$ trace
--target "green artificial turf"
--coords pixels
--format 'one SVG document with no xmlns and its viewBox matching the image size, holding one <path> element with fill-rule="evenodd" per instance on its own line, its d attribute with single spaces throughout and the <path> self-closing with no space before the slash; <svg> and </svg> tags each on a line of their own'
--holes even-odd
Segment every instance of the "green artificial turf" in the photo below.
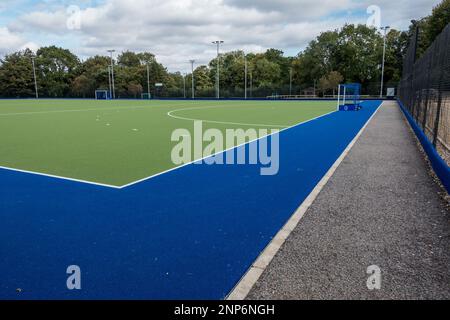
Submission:
<svg viewBox="0 0 450 320">
<path fill-rule="evenodd" d="M 178 128 L 186 128 L 192 132 L 194 119 L 209 121 L 202 123 L 205 129 L 216 128 L 221 130 L 239 128 L 273 128 L 282 129 L 335 110 L 335 101 L 199 101 L 121 100 L 107 101 L 85 100 L 0 100 L 0 166 L 66 177 L 117 186 L 121 186 L 175 167 L 171 160 L 171 151 L 176 142 L 171 142 L 171 133 Z"/>
</svg>

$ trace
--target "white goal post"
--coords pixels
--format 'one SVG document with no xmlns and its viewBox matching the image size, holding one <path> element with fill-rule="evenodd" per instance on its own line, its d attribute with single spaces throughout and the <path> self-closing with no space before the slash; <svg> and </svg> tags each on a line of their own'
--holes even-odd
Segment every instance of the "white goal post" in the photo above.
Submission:
<svg viewBox="0 0 450 320">
<path fill-rule="evenodd" d="M 337 111 L 356 111 L 361 109 L 361 98 L 360 94 L 361 90 L 361 85 L 357 83 L 349 83 L 345 84 L 338 84 Z"/>
<path fill-rule="evenodd" d="M 107 100 L 111 99 L 111 96 L 109 91 L 107 90 L 95 90 L 95 99 L 98 100 Z"/>
</svg>

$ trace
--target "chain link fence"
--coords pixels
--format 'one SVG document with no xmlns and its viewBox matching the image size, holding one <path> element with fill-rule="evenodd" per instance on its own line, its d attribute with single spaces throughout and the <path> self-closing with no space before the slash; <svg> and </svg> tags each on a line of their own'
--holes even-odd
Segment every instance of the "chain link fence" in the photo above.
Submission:
<svg viewBox="0 0 450 320">
<path fill-rule="evenodd" d="M 307 98 L 333 98 L 337 99 L 337 85 L 335 89 L 321 90 L 318 86 L 313 83 L 309 85 L 299 85 L 295 83 L 291 85 L 287 84 L 282 85 L 268 84 L 267 85 L 253 86 L 249 83 L 247 87 L 247 99 L 271 99 L 283 97 L 286 99 Z M 192 96 L 191 82 L 186 83 L 186 89 L 182 88 L 162 88 L 157 94 L 152 87 L 152 96 L 156 98 L 179 99 L 185 98 L 190 99 Z M 245 88 L 243 83 L 239 86 L 234 86 L 220 85 L 220 99 L 245 99 Z M 380 81 L 364 83 L 361 93 L 361 98 L 378 98 L 380 94 Z M 216 99 L 216 90 L 215 84 L 210 87 L 195 87 L 195 98 L 202 99 Z M 397 88 L 399 82 L 390 81 L 385 83 L 384 97 L 388 88 Z M 122 94 L 120 98 L 133 98 Z"/>
<path fill-rule="evenodd" d="M 412 38 L 404 60 L 403 69 L 403 76 L 398 86 L 399 99 L 408 110 L 416 122 L 421 128 L 443 159 L 450 165 L 450 23 L 418 60 L 417 57 L 418 38 L 419 30 L 417 28 Z"/>
</svg>

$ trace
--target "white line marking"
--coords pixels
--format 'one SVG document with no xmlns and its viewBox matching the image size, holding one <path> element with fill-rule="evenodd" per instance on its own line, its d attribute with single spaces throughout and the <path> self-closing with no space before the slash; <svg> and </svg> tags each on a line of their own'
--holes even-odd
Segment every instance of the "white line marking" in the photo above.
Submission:
<svg viewBox="0 0 450 320">
<path fill-rule="evenodd" d="M 205 109 L 218 108 L 217 106 L 212 106 L 210 107 L 201 107 L 185 108 L 173 110 L 170 111 L 166 114 L 170 117 L 181 120 L 194 121 L 200 121 L 208 123 L 225 124 L 237 125 L 248 126 L 269 127 L 274 127 L 285 128 L 290 127 L 286 125 L 268 124 L 258 124 L 248 123 L 232 122 L 228 122 L 211 120 L 207 120 L 191 118 L 184 117 L 173 115 L 172 113 L 180 111 L 193 110 L 201 110 Z M 224 107 L 229 107 L 225 105 Z"/>
<path fill-rule="evenodd" d="M 132 110 L 146 108 L 150 108 L 149 106 L 138 106 L 134 107 L 130 107 L 112 108 L 105 108 L 77 109 L 67 110 L 45 111 L 28 112 L 16 113 L 6 113 L 0 114 L 0 117 L 12 116 L 29 115 L 43 114 L 60 113 L 84 112 L 87 111 L 103 111 L 124 110 Z M 152 106 L 151 108 L 157 107 L 158 106 Z M 98 114 L 97 117 L 99 117 Z"/>
<path fill-rule="evenodd" d="M 36 175 L 48 177 L 60 180 L 66 180 L 79 183 L 88 184 L 105 187 L 117 189 L 121 189 L 121 187 L 107 184 L 100 183 L 84 180 L 59 176 L 55 175 L 32 171 L 13 168 L 10 167 L 0 166 L 0 169 L 11 171 L 19 172 L 23 173 Z"/>
<path fill-rule="evenodd" d="M 312 191 L 305 199 L 298 209 L 294 213 L 266 247 L 261 253 L 244 275 L 228 295 L 225 300 L 244 300 L 258 280 L 275 256 L 290 234 L 296 227 L 308 209 L 341 163 L 350 151 L 370 122 L 384 103 L 384 101 L 377 109 L 342 153 Z"/>
<path fill-rule="evenodd" d="M 105 107 L 107 108 L 101 107 L 96 108 L 80 109 L 59 110 L 47 111 L 33 111 L 29 112 L 11 113 L 0 113 L 0 117 L 7 116 L 12 116 L 29 115 L 40 114 L 63 113 L 73 112 L 96 111 L 111 111 L 130 110 L 148 108 L 152 109 L 161 107 L 164 108 L 170 108 L 170 106 L 160 105 L 141 105 L 143 106 L 120 107 Z M 189 107 L 191 104 L 187 104 L 183 103 L 185 104 L 180 104 L 175 107 L 185 106 Z M 223 106 L 227 106 L 227 103 L 222 103 L 217 105 L 214 107 Z"/>
</svg>

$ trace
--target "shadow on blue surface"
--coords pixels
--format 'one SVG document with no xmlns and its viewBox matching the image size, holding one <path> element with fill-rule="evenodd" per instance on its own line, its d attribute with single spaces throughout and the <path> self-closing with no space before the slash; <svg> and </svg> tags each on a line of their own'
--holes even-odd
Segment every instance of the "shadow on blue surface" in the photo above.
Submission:
<svg viewBox="0 0 450 320">
<path fill-rule="evenodd" d="M 366 101 L 360 112 L 336 112 L 280 133 L 280 172 L 274 176 L 261 176 L 258 165 L 190 165 L 121 190 L 107 188 L 5 170 L 0 170 L 0 299 L 221 299 L 225 297 L 268 243 L 303 201 L 379 106 L 380 101 Z M 81 290 L 68 290 L 66 286 L 68 265 L 78 265 L 81 269 Z"/>
</svg>

